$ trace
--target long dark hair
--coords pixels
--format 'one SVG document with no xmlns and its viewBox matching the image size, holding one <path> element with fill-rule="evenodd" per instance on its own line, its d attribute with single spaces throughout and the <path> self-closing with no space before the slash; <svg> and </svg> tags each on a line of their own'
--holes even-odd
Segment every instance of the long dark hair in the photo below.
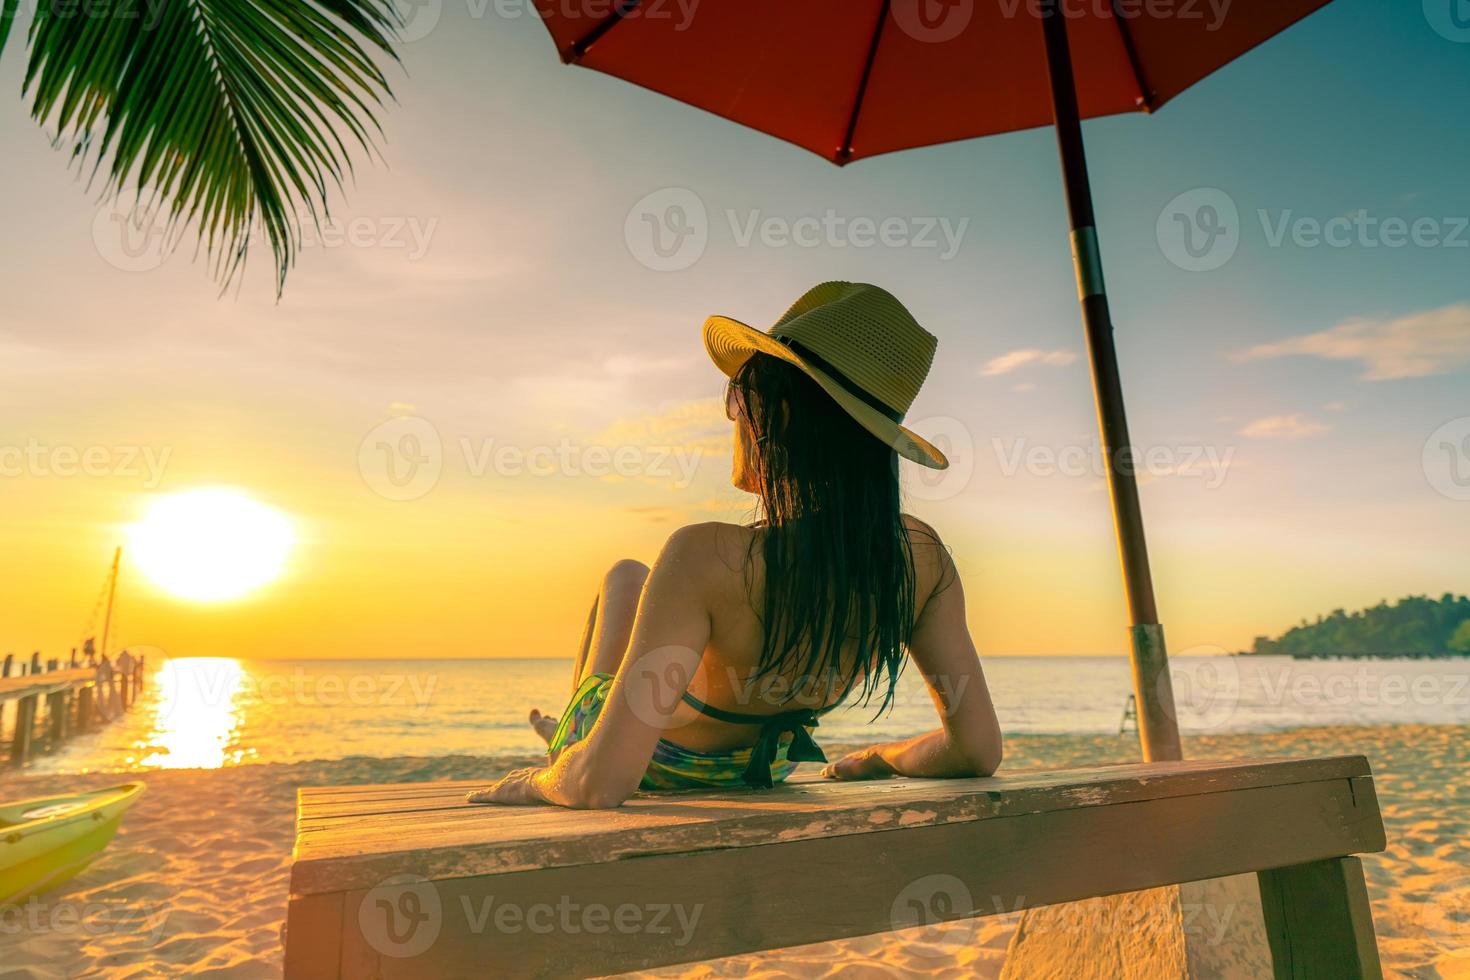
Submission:
<svg viewBox="0 0 1470 980">
<path fill-rule="evenodd" d="M 774 675 L 798 678 L 791 697 L 805 685 L 830 686 L 842 701 L 860 684 L 862 704 L 881 691 L 880 713 L 891 704 L 915 618 L 915 577 L 910 542 L 902 516 L 896 452 L 859 425 L 814 380 L 788 362 L 763 354 L 754 354 L 732 380 L 733 393 L 756 446 L 753 457 L 762 522 L 750 548 L 763 553 L 764 579 L 760 612 L 764 635 L 756 678 Z M 844 669 L 842 652 L 847 644 L 855 644 L 857 655 Z"/>
</svg>

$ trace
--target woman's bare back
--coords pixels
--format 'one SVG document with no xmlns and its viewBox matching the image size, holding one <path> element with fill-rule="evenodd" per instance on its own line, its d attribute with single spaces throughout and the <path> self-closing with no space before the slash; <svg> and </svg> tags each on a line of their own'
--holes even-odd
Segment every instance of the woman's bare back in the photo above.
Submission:
<svg viewBox="0 0 1470 980">
<path fill-rule="evenodd" d="M 710 605 L 710 638 L 688 691 L 696 699 L 715 708 L 747 715 L 771 715 L 800 708 L 821 710 L 841 701 L 840 685 L 829 678 L 773 674 L 756 677 L 764 636 L 760 615 L 764 568 L 759 539 L 761 528 L 714 522 L 706 525 L 710 545 L 706 572 L 714 579 Z M 749 747 L 759 726 L 734 725 L 705 715 L 686 703 L 679 706 L 665 737 L 676 744 L 705 753 Z M 949 574 L 950 559 L 936 533 L 925 523 L 905 515 L 915 574 L 915 621 L 922 619 L 927 600 L 938 591 Z M 857 653 L 855 644 L 844 653 L 841 674 L 846 677 Z"/>
</svg>

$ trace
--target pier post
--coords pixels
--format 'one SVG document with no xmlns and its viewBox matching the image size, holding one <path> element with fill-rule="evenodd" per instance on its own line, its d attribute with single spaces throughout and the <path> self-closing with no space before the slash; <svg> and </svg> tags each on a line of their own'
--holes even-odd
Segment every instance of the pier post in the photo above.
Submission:
<svg viewBox="0 0 1470 980">
<path fill-rule="evenodd" d="M 92 727 L 93 703 L 93 685 L 87 684 L 79 689 L 77 704 L 76 731 L 80 733 L 89 731 Z"/>
<path fill-rule="evenodd" d="M 31 749 L 38 695 L 33 694 L 18 700 L 14 734 L 11 745 L 11 764 L 18 766 L 25 765 Z"/>
<path fill-rule="evenodd" d="M 51 693 L 48 697 L 49 747 L 51 751 L 56 751 L 67 737 L 67 704 L 68 692 L 65 688 Z"/>
<path fill-rule="evenodd" d="M 6 678 L 10 677 L 14 663 L 14 653 L 7 653 L 2 664 L 0 664 L 0 678 Z M 4 710 L 4 702 L 0 702 L 0 730 L 3 730 Z"/>
</svg>

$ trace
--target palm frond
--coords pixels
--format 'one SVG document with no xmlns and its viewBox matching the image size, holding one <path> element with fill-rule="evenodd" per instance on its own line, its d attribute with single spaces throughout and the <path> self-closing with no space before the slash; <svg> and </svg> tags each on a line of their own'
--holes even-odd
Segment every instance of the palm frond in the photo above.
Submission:
<svg viewBox="0 0 1470 980">
<path fill-rule="evenodd" d="M 156 209 L 166 220 L 166 241 L 175 244 L 186 228 L 193 227 L 223 288 L 242 270 L 253 235 L 262 232 L 274 255 L 278 296 L 302 240 L 303 223 L 318 223 L 325 216 L 333 186 L 339 190 L 352 171 L 351 152 L 359 148 L 372 154 L 380 129 L 375 114 L 392 92 L 376 58 L 396 59 L 390 44 L 402 22 L 391 0 L 112 0 L 94 5 L 68 0 L 39 0 L 29 35 L 30 51 L 24 85 L 34 119 L 56 129 L 59 144 L 70 145 L 74 161 L 103 179 L 106 195 L 134 194 L 134 208 Z M 4 43 L 18 0 L 0 0 L 0 47 Z"/>
</svg>

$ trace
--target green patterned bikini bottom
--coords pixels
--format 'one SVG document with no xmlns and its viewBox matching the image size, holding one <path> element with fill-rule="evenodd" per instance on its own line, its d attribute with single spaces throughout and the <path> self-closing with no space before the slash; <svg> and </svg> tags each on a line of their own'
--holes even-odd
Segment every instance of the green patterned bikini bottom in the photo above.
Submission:
<svg viewBox="0 0 1470 980">
<path fill-rule="evenodd" d="M 768 787 L 787 778 L 801 761 L 826 761 L 825 755 L 812 739 L 809 729 L 817 725 L 816 713 L 807 709 L 768 716 L 741 715 L 709 707 L 686 693 L 683 700 L 706 715 L 735 724 L 758 724 L 762 730 L 755 747 L 719 752 L 699 752 L 660 738 L 639 787 L 644 790 L 671 790 L 697 788 L 722 788 L 744 785 Z M 614 679 L 611 674 L 595 673 L 586 677 L 571 698 L 548 747 L 552 754 L 583 739 L 590 732 L 608 698 Z"/>
</svg>

